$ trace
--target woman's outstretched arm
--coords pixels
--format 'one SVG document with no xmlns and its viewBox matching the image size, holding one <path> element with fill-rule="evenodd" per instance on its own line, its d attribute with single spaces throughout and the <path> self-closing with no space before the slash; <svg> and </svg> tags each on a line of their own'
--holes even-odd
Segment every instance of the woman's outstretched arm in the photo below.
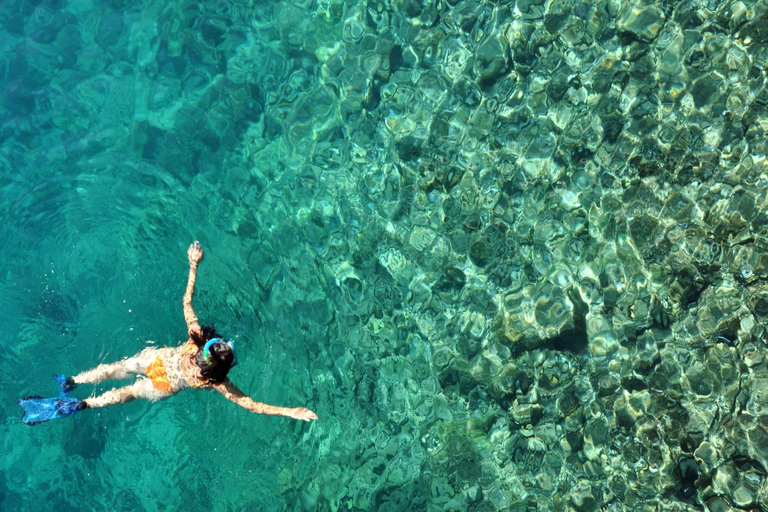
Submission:
<svg viewBox="0 0 768 512">
<path fill-rule="evenodd" d="M 203 250 L 199 242 L 195 241 L 188 247 L 188 256 L 190 268 L 186 290 L 183 299 L 183 307 L 185 319 L 188 329 L 188 334 L 190 337 L 201 334 L 201 328 L 197 317 L 193 308 L 192 302 L 196 280 L 198 263 L 203 259 L 204 255 Z"/>
<path fill-rule="evenodd" d="M 282 416 L 304 421 L 317 420 L 317 414 L 305 408 L 293 408 L 279 407 L 253 401 L 253 400 L 232 384 L 228 377 L 224 382 L 212 386 L 229 400 L 252 412 L 259 414 Z"/>
</svg>

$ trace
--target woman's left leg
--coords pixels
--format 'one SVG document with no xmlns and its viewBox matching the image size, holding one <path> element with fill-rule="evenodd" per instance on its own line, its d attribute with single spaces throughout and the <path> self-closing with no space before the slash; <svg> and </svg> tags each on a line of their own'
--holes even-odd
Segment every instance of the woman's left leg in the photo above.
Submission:
<svg viewBox="0 0 768 512">
<path fill-rule="evenodd" d="M 110 390 L 97 397 L 89 398 L 84 400 L 88 407 L 99 408 L 117 404 L 127 403 L 137 398 L 141 398 L 155 400 L 169 396 L 169 394 L 160 391 L 154 388 L 150 379 L 141 379 L 131 385 L 120 388 Z"/>
<path fill-rule="evenodd" d="M 144 372 L 149 364 L 160 355 L 160 349 L 149 347 L 143 350 L 134 356 L 121 361 L 109 364 L 102 364 L 92 369 L 81 373 L 73 377 L 74 384 L 91 383 L 98 383 L 105 380 L 115 380 L 128 378 L 136 374 L 140 374 Z"/>
</svg>

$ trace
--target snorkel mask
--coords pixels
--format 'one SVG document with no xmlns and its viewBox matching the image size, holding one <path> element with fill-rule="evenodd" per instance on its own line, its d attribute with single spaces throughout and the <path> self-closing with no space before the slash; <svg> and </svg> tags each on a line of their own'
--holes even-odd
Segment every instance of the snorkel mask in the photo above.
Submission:
<svg viewBox="0 0 768 512">
<path fill-rule="evenodd" d="M 234 367 L 238 364 L 238 360 L 235 348 L 233 339 L 224 340 L 221 338 L 215 338 L 208 341 L 205 345 L 203 351 L 204 359 L 207 364 L 211 364 L 211 358 L 210 349 L 212 345 L 219 342 L 228 344 L 232 350 L 234 358 L 232 363 L 230 367 Z"/>
</svg>

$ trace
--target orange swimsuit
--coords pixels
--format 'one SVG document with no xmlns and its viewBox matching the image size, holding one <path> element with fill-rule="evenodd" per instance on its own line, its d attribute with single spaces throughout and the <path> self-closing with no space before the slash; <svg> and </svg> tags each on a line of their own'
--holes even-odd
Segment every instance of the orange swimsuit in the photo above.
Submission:
<svg viewBox="0 0 768 512">
<path fill-rule="evenodd" d="M 172 387 L 167 377 L 167 374 L 160 355 L 146 368 L 145 373 L 150 379 L 154 388 L 162 392 L 169 394 L 173 392 Z"/>
<path fill-rule="evenodd" d="M 199 373 L 194 362 L 194 358 L 198 351 L 198 347 L 194 344 L 190 344 L 184 347 L 179 355 L 181 359 L 181 370 L 186 384 L 195 388 L 207 387 L 208 383 Z M 152 363 L 148 365 L 144 373 L 151 381 L 154 388 L 164 393 L 170 394 L 174 393 L 173 387 L 170 382 L 166 369 L 161 356 L 158 356 Z M 187 367 L 183 361 L 189 357 L 192 368 Z M 184 387 L 181 383 L 177 382 L 177 390 Z M 179 377 L 178 374 L 174 379 L 178 381 Z M 178 357 L 174 355 L 170 357 Z"/>
</svg>

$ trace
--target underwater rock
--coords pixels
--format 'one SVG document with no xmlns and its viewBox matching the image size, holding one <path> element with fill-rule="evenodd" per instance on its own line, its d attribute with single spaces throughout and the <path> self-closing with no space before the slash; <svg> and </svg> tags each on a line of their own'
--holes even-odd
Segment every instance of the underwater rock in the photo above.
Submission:
<svg viewBox="0 0 768 512">
<path fill-rule="evenodd" d="M 663 27 L 665 22 L 665 18 L 664 14 L 659 7 L 643 0 L 636 0 L 623 3 L 617 17 L 616 25 L 619 32 L 623 33 L 644 42 L 651 42 L 656 38 Z"/>
<path fill-rule="evenodd" d="M 612 324 L 606 316 L 597 312 L 590 312 L 586 317 L 586 332 L 588 340 L 588 348 L 589 352 L 592 357 L 604 357 L 609 356 L 619 350 L 619 346 L 618 337 L 614 329 Z"/>
<path fill-rule="evenodd" d="M 504 39 L 497 35 L 492 35 L 480 44 L 475 52 L 474 71 L 477 77 L 478 82 L 482 87 L 486 87 L 507 69 L 506 46 Z"/>
<path fill-rule="evenodd" d="M 561 289 L 546 282 L 537 288 L 526 287 L 519 293 L 505 297 L 504 308 L 496 320 L 494 326 L 496 334 L 503 342 L 509 344 L 515 351 L 528 350 L 539 347 L 557 338 L 562 338 L 565 344 L 569 336 L 581 334 L 577 331 L 574 319 L 573 304 Z"/>
<path fill-rule="evenodd" d="M 575 489 L 571 491 L 570 498 L 570 502 L 574 509 L 579 512 L 589 512 L 596 509 L 598 507 L 598 503 L 592 492 L 591 488 L 585 482 L 579 484 Z"/>
</svg>

